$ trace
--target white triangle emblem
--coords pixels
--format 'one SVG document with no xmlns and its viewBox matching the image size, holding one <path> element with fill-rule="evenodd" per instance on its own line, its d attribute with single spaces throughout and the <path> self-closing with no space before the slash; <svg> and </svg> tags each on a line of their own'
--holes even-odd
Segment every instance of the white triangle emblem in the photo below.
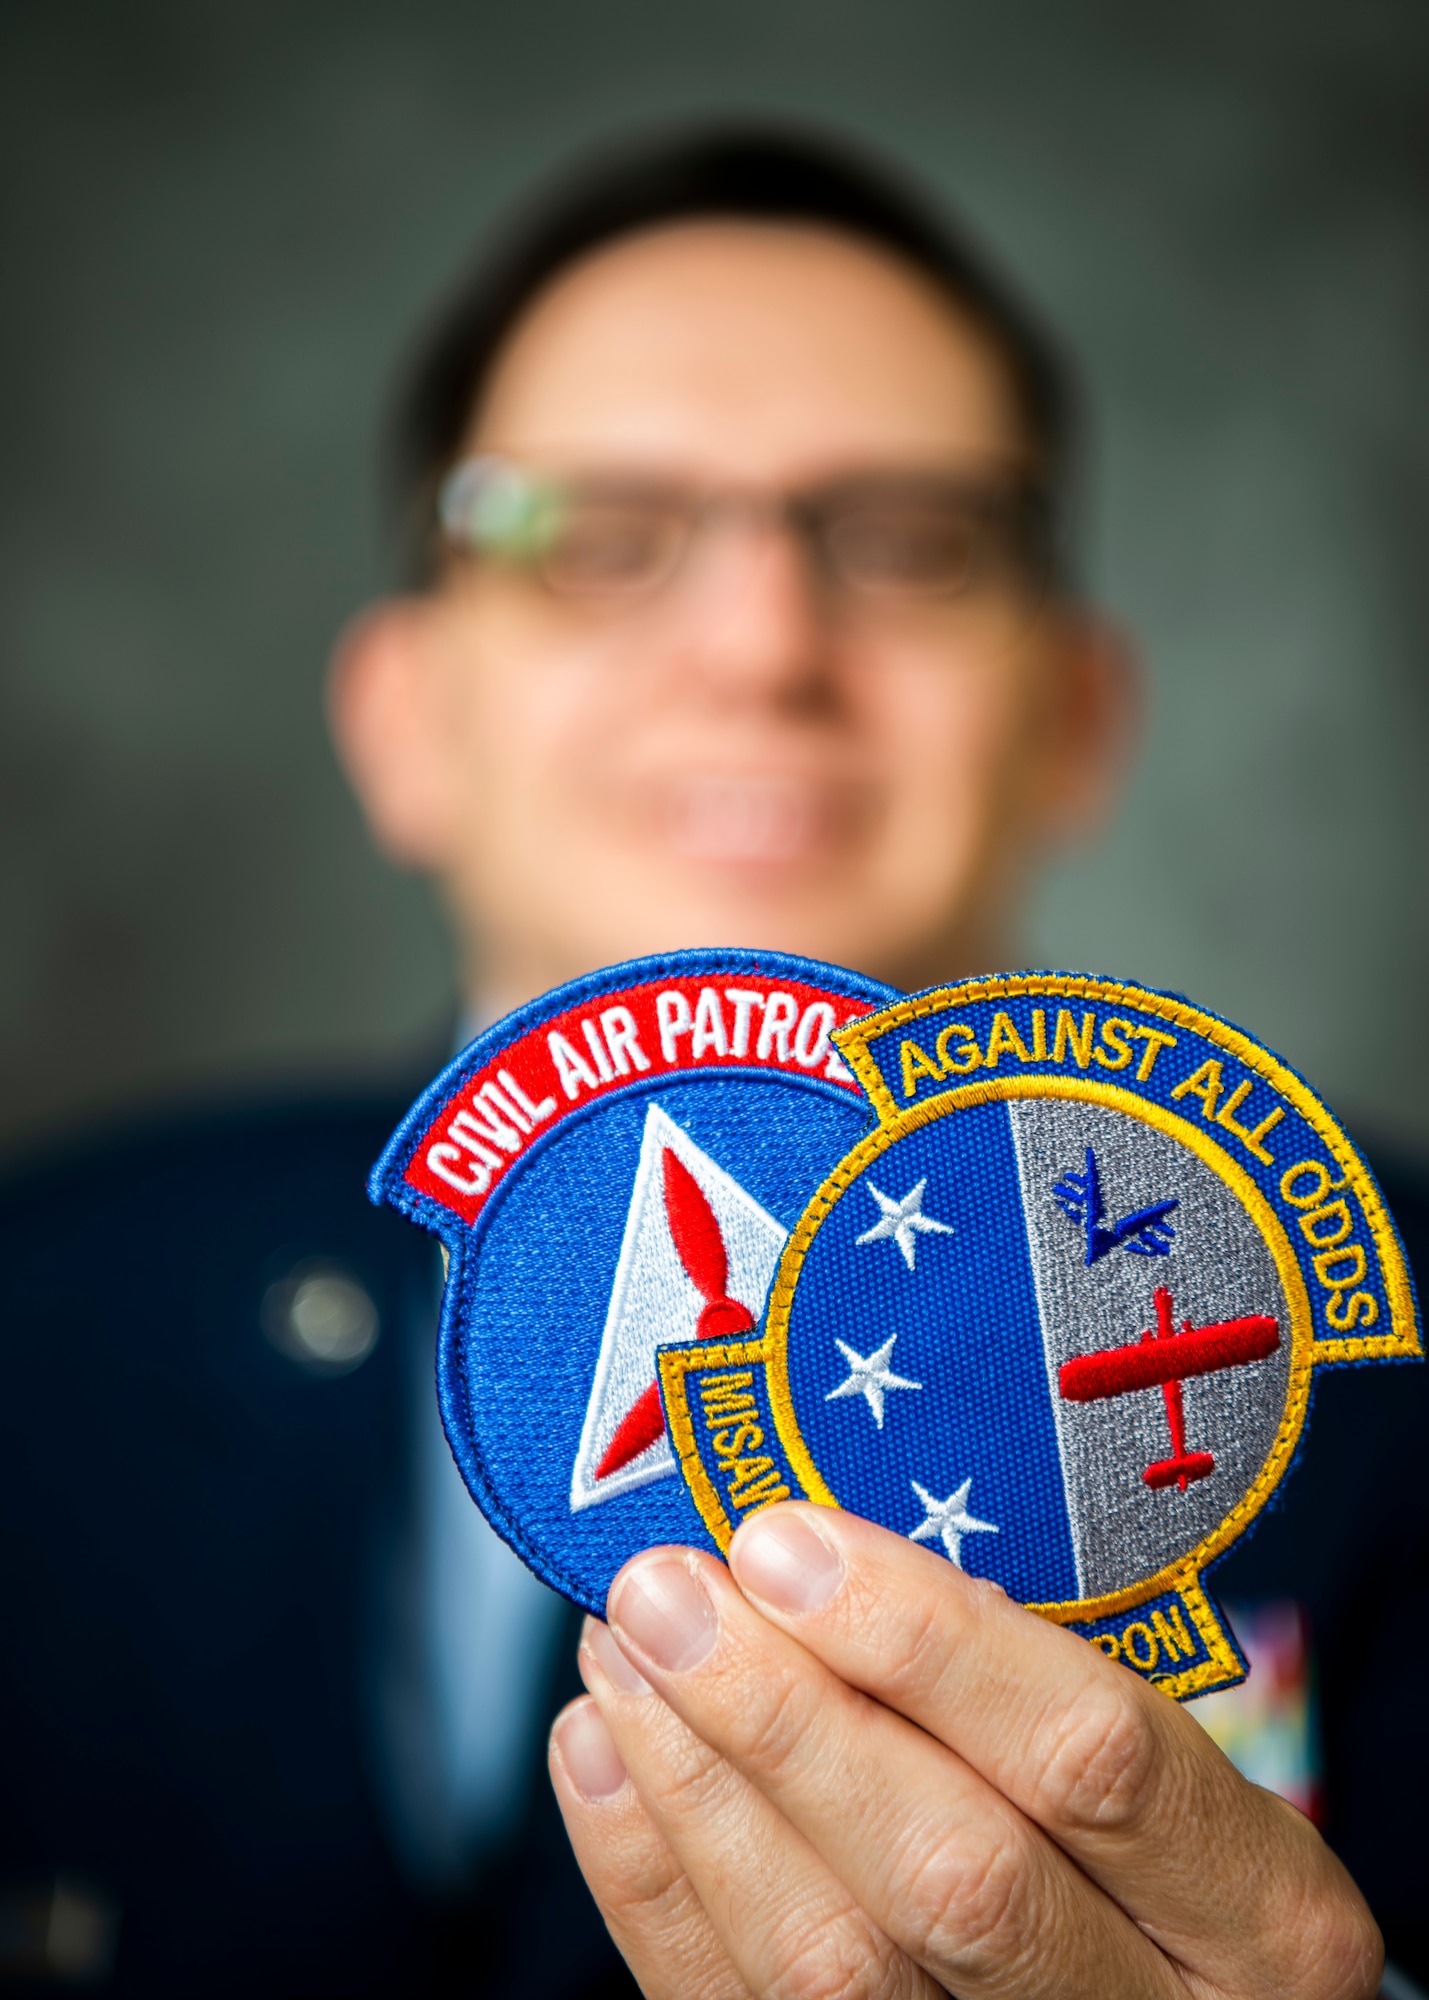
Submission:
<svg viewBox="0 0 1429 2000">
<path fill-rule="evenodd" d="M 759 1317 L 788 1234 L 784 1229 L 656 1104 L 647 1113 L 637 1170 L 585 1421 L 572 1475 L 570 1505 L 573 1512 L 676 1472 L 655 1385 L 656 1351 L 659 1344 L 751 1330 Z"/>
</svg>

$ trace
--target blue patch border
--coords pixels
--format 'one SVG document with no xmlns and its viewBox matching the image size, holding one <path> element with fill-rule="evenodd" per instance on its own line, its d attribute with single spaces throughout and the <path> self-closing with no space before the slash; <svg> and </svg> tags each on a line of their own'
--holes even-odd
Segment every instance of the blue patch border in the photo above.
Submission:
<svg viewBox="0 0 1429 2000">
<path fill-rule="evenodd" d="M 469 1309 L 485 1230 L 521 1171 L 498 1183 L 472 1224 L 405 1179 L 418 1147 L 446 1105 L 471 1079 L 521 1039 L 576 1007 L 663 980 L 751 976 L 809 986 L 881 1009 L 902 997 L 887 985 L 843 968 L 793 955 L 730 947 L 690 949 L 622 962 L 556 988 L 512 1012 L 477 1036 L 444 1068 L 408 1111 L 368 1177 L 368 1195 L 373 1204 L 390 1206 L 440 1239 L 447 1261 L 437 1344 L 436 1386 L 444 1433 L 469 1492 L 491 1525 L 541 1580 L 593 1615 L 603 1617 L 605 1606 L 530 1539 L 523 1526 L 498 1498 L 470 1432 L 465 1363 L 474 1336 Z M 685 1069 L 658 1078 L 642 1076 L 568 1109 L 521 1154 L 520 1169 L 537 1158 L 557 1133 L 616 1105 L 670 1084 L 729 1084 L 744 1076 L 809 1092 L 857 1108 L 861 1095 L 842 1084 L 746 1058 L 737 1064 Z"/>
</svg>

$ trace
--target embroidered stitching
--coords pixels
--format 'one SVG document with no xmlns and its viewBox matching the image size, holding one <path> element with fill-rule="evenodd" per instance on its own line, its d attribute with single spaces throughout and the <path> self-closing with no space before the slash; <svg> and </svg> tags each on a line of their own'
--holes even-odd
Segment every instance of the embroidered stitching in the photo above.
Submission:
<svg viewBox="0 0 1429 2000">
<path fill-rule="evenodd" d="M 836 996 L 840 981 L 820 968 L 752 954 L 704 954 L 618 968 L 547 998 L 478 1042 L 416 1106 L 373 1174 L 374 1191 L 439 1231 L 452 1254 L 440 1358 L 443 1410 L 463 1472 L 492 1519 L 541 1574 L 590 1605 L 585 1586 L 573 1588 L 555 1551 L 530 1549 L 531 1537 L 497 1498 L 475 1443 L 477 1379 L 468 1368 L 478 1243 L 504 1203 L 510 1169 L 532 1163 L 555 1133 L 636 1089 L 646 1071 L 683 1079 L 736 1059 L 828 1079 L 812 1086 L 835 1098 L 845 1058 L 880 1120 L 826 1179 L 802 1213 L 776 1270 L 762 1339 L 749 1308 L 729 1295 L 731 1252 L 711 1202 L 685 1161 L 668 1149 L 659 1155 L 668 1286 L 678 1266 L 700 1303 L 682 1305 L 676 1324 L 696 1329 L 679 1349 L 697 1357 L 683 1372 L 668 1347 L 657 1354 L 658 1375 L 628 1412 L 592 1476 L 629 1463 L 668 1430 L 690 1493 L 720 1547 L 746 1512 L 798 1491 L 823 1504 L 837 1505 L 801 1436 L 789 1380 L 789 1302 L 806 1253 L 854 1179 L 864 1178 L 879 1212 L 871 1226 L 844 1217 L 840 1243 L 892 1240 L 910 1274 L 896 1298 L 924 1297 L 909 1323 L 925 1328 L 937 1297 L 960 1300 L 962 1354 L 993 1332 L 1002 1279 L 982 1277 L 973 1233 L 928 1250 L 927 1281 L 916 1258 L 918 1234 L 953 1235 L 953 1224 L 922 1212 L 926 1173 L 902 1199 L 870 1182 L 866 1170 L 888 1147 L 959 1111 L 1004 1104 L 1015 1140 L 1029 1246 L 1060 1317 L 1045 1335 L 1051 1406 L 1092 1408 L 1160 1387 L 1172 1449 L 1157 1459 L 1155 1440 L 1133 1460 L 1153 1518 L 1181 1519 L 1201 1537 L 1194 1548 L 1122 1590 L 1101 1587 L 1116 1580 L 1116 1562 L 1079 1542 L 1075 1583 L 1101 1593 L 1055 1597 L 1031 1607 L 1079 1632 L 1173 1694 L 1224 1683 L 1242 1670 L 1238 1654 L 1200 1585 L 1200 1573 L 1259 1513 L 1297 1448 L 1316 1365 L 1419 1354 L 1411 1280 L 1374 1181 L 1317 1097 L 1292 1072 L 1234 1028 L 1176 998 L 1105 980 L 1047 973 L 983 980 L 885 1005 L 877 1015 L 835 1026 L 842 1008 L 818 995 L 819 980 Z M 1229 1199 L 1248 1220 L 1260 1263 L 1232 1251 L 1225 1270 L 1243 1274 L 1220 1299 L 1178 1276 L 1155 1288 L 1151 1326 L 1132 1317 L 1121 1345 L 1078 1353 L 1073 1308 L 1079 1297 L 1106 1339 L 1128 1310 L 1134 1258 L 1168 1258 L 1183 1239 L 1199 1258 L 1208 1214 L 1229 1216 Z M 1223 1489 L 1199 1486 L 1216 1471 L 1223 1432 L 1211 1428 L 1215 1452 L 1187 1446 L 1187 1413 L 1196 1447 L 1205 1436 L 1206 1414 L 1258 1407 L 1253 1478 L 1213 1530 L 1202 1530 Z M 950 1447 L 950 1463 L 925 1462 L 935 1484 L 915 1490 L 927 1509 L 961 1507 L 971 1533 L 1000 1533 L 998 1564 L 1024 1562 L 1003 1545 L 1031 1532 L 999 1483 L 981 1522 L 968 1512 L 968 1466 Z M 1128 1157 L 1107 1120 L 1112 1112 L 1155 1129 L 1198 1161 L 1196 1207 L 1182 1209 L 1187 1187 L 1157 1185 L 1161 1169 L 1126 1180 Z M 864 1399 L 881 1431 L 883 1389 L 921 1389 L 889 1365 L 897 1330 L 869 1355 L 836 1339 L 850 1373 L 816 1382 L 821 1402 Z M 1038 1101 L 1102 1107 L 1096 1146 L 1081 1144 L 1082 1171 L 1058 1159 L 1060 1125 L 1015 1109 Z M 1127 1404 L 1129 1430 L 1078 1416 L 1069 1467 L 1084 1467 L 1100 1439 L 1147 1438 L 1146 1404 Z M 1211 1400 L 1183 1383 L 1223 1379 L 1263 1383 L 1259 1405 Z M 898 1400 L 898 1424 L 932 1422 L 935 1376 L 920 1364 L 934 1391 Z M 1082 1234 L 1085 1252 L 1057 1251 L 1058 1208 Z M 800 1346 L 800 1405 L 814 1427 L 805 1352 Z M 417 1154 L 452 1196 L 406 1173 Z M 856 1005 L 868 1006 L 866 983 L 850 979 L 843 990 Z M 1187 1492 L 1202 1495 L 1201 1513 L 1174 1514 Z M 1170 1550 L 1136 1528 L 1153 1563 Z M 1109 1219 L 1104 1186 L 1124 1191 Z M 688 1394 L 687 1374 L 697 1366 L 700 1397 Z M 539 1060 L 532 1066 L 521 1052 L 537 1037 Z M 924 1539 L 943 1534 L 926 1510 Z M 984 1299 L 994 1311 L 988 1327 L 978 1325 Z M 636 1347 L 635 1385 L 649 1350 Z M 1173 1295 L 1187 1308 L 1177 1329 Z M 1242 1478 L 1233 1453 L 1225 1477 Z M 735 1280 L 754 1303 L 748 1274 Z M 977 1006 L 971 1020 L 945 1017 Z M 1063 1584 L 1054 1562 L 1044 1580 Z"/>
<path fill-rule="evenodd" d="M 684 1270 L 704 1300 L 695 1335 L 700 1340 L 736 1337 L 753 1329 L 755 1323 L 747 1307 L 728 1296 L 728 1255 L 716 1216 L 698 1182 L 674 1152 L 666 1146 L 661 1159 L 664 1202 L 671 1235 Z M 665 1427 L 658 1382 L 653 1380 L 621 1422 L 594 1473 L 598 1481 L 623 1468 L 657 1441 Z"/>
<path fill-rule="evenodd" d="M 1274 1318 L 1251 1316 L 1194 1329 L 1188 1319 L 1179 1334 L 1173 1326 L 1171 1293 L 1160 1285 L 1153 1294 L 1157 1326 L 1134 1344 L 1075 1357 L 1061 1365 L 1059 1391 L 1067 1401 L 1084 1402 L 1122 1395 L 1158 1385 L 1162 1388 L 1172 1441 L 1171 1458 L 1148 1465 L 1142 1476 L 1148 1487 L 1163 1488 L 1175 1484 L 1184 1493 L 1189 1483 L 1213 1473 L 1216 1462 L 1212 1452 L 1186 1452 L 1182 1380 L 1265 1358 L 1279 1347 L 1279 1330 Z"/>
</svg>

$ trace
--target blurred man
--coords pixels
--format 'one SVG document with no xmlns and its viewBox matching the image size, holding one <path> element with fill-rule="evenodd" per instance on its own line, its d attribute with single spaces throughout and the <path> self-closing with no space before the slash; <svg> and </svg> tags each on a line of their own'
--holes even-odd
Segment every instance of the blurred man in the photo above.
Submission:
<svg viewBox="0 0 1429 2000">
<path fill-rule="evenodd" d="M 798 144 L 733 137 L 653 148 L 566 191 L 459 297 L 417 371 L 400 475 L 417 588 L 360 618 L 339 646 L 330 693 L 335 736 L 380 844 L 443 885 L 475 1023 L 596 964 L 677 945 L 735 943 L 810 952 L 912 987 L 1018 961 L 1020 901 L 1040 859 L 1105 808 L 1130 734 L 1134 686 L 1116 636 L 1072 593 L 1061 534 L 1070 426 L 1062 369 L 1035 326 L 936 220 L 866 171 Z M 445 1457 L 427 1381 L 436 1280 L 429 1245 L 354 1207 L 375 1107 L 186 1136 L 30 1191 L 19 1208 L 31 1279 L 27 1355 L 90 1326 L 83 1368 L 36 1362 L 19 1390 L 39 1442 L 22 1453 L 26 1493 L 45 1516 L 26 1603 L 51 1615 L 11 1672 L 10 1703 L 42 1714 L 16 1864 L 122 1906 L 116 1971 L 130 1981 L 290 1991 L 587 1990 L 615 1979 L 537 1800 L 523 1810 L 529 1746 L 562 1647 L 560 1610 L 492 1540 Z M 1229 1994 L 1371 1994 L 1378 1937 L 1350 1881 L 1306 1824 L 1234 1775 L 1190 1718 L 1083 1648 L 1065 1715 L 1037 1620 L 949 1590 L 926 1605 L 896 1539 L 856 1525 L 830 1560 L 790 1533 L 739 1562 L 719 1619 L 739 1643 L 710 1654 L 708 1589 L 685 1602 L 658 1557 L 621 1580 L 616 1634 L 590 1626 L 581 1661 L 596 1698 L 564 1712 L 552 1759 L 563 1810 L 601 1907 L 648 1993 L 933 1991 L 923 1964 L 969 1993 L 1178 1991 L 1182 1977 Z M 791 1651 L 779 1628 L 829 1604 L 847 1637 L 872 1602 L 945 1687 L 969 1690 L 980 1720 L 960 1798 L 886 1795 L 876 1777 L 908 1754 L 898 1657 L 832 1655 L 822 1630 Z M 821 1688 L 841 1716 L 862 1686 L 866 1724 L 824 1747 L 804 1806 L 737 1773 L 721 1751 L 723 1722 L 783 1674 L 792 1712 Z M 648 1690 L 685 1643 L 708 1696 L 702 1730 Z M 1356 1561 L 1351 1535 L 1337 1585 L 1286 1540 L 1268 1587 L 1303 1596 L 1313 1566 L 1333 1614 Z M 1367 1810 L 1376 1831 L 1413 1797 L 1385 1768 Z M 999 1856 L 979 1895 L 946 1875 L 951 1854 Z M 1008 1746 L 1028 1746 L 1067 1782 L 1038 1792 Z M 179 1304 L 152 1273 L 179 1265 L 204 1298 Z M 106 1283 L 64 1266 L 87 1231 Z M 79 1657 L 85 1599 L 104 1665 Z M 1334 1469 L 1343 1510 L 1362 1505 L 1343 1457 Z M 189 1350 L 165 1348 L 165 1328 L 188 1313 Z M 1358 1837 L 1352 1785 L 1340 1836 Z"/>
</svg>

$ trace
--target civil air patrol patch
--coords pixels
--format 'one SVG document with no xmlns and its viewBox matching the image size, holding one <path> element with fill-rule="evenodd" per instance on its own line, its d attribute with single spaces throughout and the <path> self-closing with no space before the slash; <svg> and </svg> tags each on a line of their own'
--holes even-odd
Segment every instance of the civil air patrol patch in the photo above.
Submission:
<svg viewBox="0 0 1429 2000">
<path fill-rule="evenodd" d="M 493 1525 L 543 1579 L 598 1616 L 617 1570 L 635 1552 L 661 1541 L 714 1545 L 667 1436 L 656 1351 L 671 1340 L 715 1345 L 756 1331 L 784 1248 L 810 1196 L 873 1123 L 869 1102 L 832 1042 L 834 1032 L 896 997 L 891 989 L 847 971 L 774 954 L 723 949 L 627 963 L 550 993 L 481 1034 L 421 1097 L 372 1172 L 371 1193 L 437 1233 L 449 1259 L 438 1351 L 438 1390 L 446 1433 L 471 1493 Z"/>
<path fill-rule="evenodd" d="M 1201 1579 L 1268 1502 L 1298 1449 L 1316 1367 L 1420 1355 L 1411 1280 L 1392 1222 L 1358 1153 L 1304 1082 L 1246 1034 L 1178 997 L 1107 980 L 1041 973 L 977 980 L 907 999 L 826 965 L 729 950 L 633 963 L 551 994 L 480 1037 L 416 1105 L 374 1172 L 372 1192 L 438 1232 L 450 1257 L 439 1353 L 439 1395 L 452 1450 L 486 1515 L 541 1576 L 598 1615 L 619 1565 L 657 1541 L 726 1548 L 740 1520 L 785 1497 L 849 1507 L 1000 1585 L 1179 1698 L 1235 1683 L 1246 1668 Z"/>
</svg>

